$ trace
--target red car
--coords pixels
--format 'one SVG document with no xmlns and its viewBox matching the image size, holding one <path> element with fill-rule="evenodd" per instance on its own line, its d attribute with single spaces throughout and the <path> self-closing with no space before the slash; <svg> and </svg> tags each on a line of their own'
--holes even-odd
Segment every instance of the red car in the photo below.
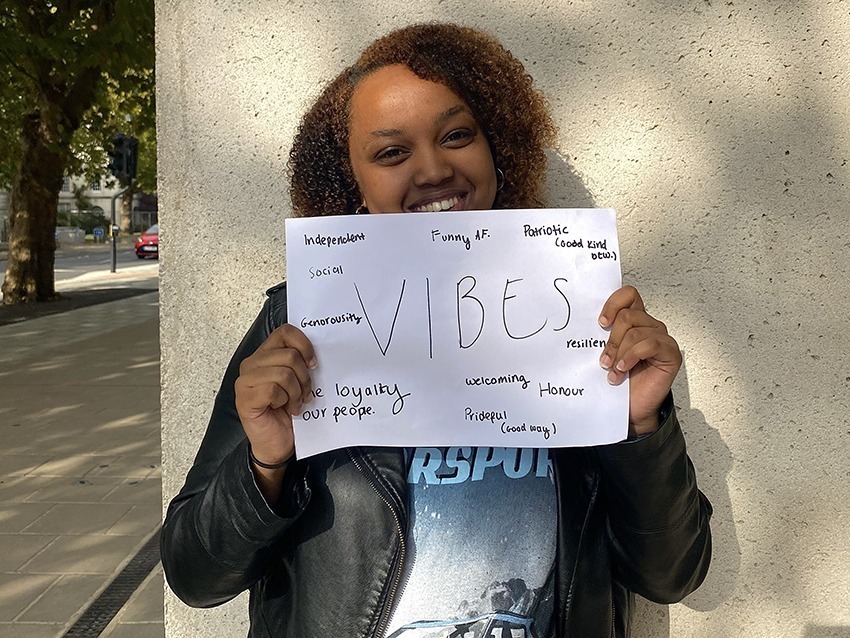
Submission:
<svg viewBox="0 0 850 638">
<path fill-rule="evenodd" d="M 143 233 L 137 240 L 134 248 L 136 256 L 140 259 L 148 257 L 158 258 L 158 224 L 154 224 Z"/>
</svg>

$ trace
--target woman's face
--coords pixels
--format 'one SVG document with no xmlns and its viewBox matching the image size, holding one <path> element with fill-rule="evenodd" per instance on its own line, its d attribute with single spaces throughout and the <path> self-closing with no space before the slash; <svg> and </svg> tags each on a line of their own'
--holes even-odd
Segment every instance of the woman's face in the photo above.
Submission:
<svg viewBox="0 0 850 638">
<path fill-rule="evenodd" d="M 495 169 L 488 142 L 466 103 L 446 86 L 421 79 L 403 65 L 382 67 L 362 80 L 353 92 L 350 109 L 349 153 L 353 172 L 365 204 L 371 213 L 418 212 L 452 210 L 479 210 L 492 208 L 497 190 Z"/>
</svg>

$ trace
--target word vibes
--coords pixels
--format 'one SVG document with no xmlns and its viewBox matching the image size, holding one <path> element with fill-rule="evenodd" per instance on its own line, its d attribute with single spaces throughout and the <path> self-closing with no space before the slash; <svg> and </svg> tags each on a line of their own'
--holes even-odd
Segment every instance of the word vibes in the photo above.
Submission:
<svg viewBox="0 0 850 638">
<path fill-rule="evenodd" d="M 571 317 L 571 305 L 567 293 L 568 279 L 557 277 L 541 290 L 537 281 L 523 286 L 524 278 L 506 279 L 499 299 L 500 303 L 495 324 L 509 339 L 517 341 L 531 338 L 547 329 L 556 332 L 562 331 L 569 325 Z M 403 279 L 396 303 L 388 306 L 387 317 L 376 317 L 373 309 L 367 308 L 357 282 L 353 284 L 362 314 L 368 325 L 377 346 L 384 357 L 390 350 L 401 308 L 406 303 L 418 304 L 426 319 L 429 357 L 433 359 L 434 334 L 433 330 L 431 280 L 425 277 L 421 296 L 411 302 L 407 278 Z M 494 311 L 492 295 L 488 298 L 478 292 L 479 281 L 474 275 L 466 275 L 456 282 L 453 307 L 450 316 L 457 316 L 457 335 L 458 345 L 461 350 L 469 349 L 478 341 Z M 516 315 L 535 305 L 541 299 L 542 291 L 560 301 L 558 316 L 541 316 L 535 326 L 522 328 L 516 327 Z M 521 295 L 516 291 L 524 289 L 531 290 L 531 294 Z M 388 326 L 381 335 L 376 326 Z M 356 317 L 361 315 L 354 313 L 349 313 Z"/>
</svg>

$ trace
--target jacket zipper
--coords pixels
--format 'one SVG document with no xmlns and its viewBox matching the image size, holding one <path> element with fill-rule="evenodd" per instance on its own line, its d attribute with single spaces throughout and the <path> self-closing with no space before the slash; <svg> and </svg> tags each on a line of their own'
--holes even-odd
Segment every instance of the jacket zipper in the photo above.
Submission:
<svg viewBox="0 0 850 638">
<path fill-rule="evenodd" d="M 615 638 L 616 624 L 616 607 L 612 597 L 612 616 L 611 635 L 610 633 L 611 638 Z"/>
<path fill-rule="evenodd" d="M 389 509 L 393 517 L 399 541 L 399 552 L 395 570 L 392 580 L 385 607 L 381 612 L 375 636 L 379 638 L 384 637 L 398 591 L 398 587 L 402 576 L 406 553 L 406 540 L 397 509 L 387 496 L 386 497 L 375 481 L 371 473 L 366 470 L 350 448 L 348 452 L 353 464 L 367 480 L 374 491 Z"/>
<path fill-rule="evenodd" d="M 589 499 L 585 517 L 579 537 L 578 544 L 576 550 L 576 562 L 578 558 L 585 539 L 585 533 L 588 519 L 595 504 L 599 487 L 598 484 L 598 474 L 593 479 L 593 488 Z M 573 573 L 564 603 L 563 618 L 563 625 L 566 629 L 567 621 L 570 615 L 573 600 L 573 593 L 575 585 L 575 573 Z M 558 484 L 558 475 L 557 464 L 553 464 L 556 481 L 556 487 Z M 612 616 L 612 637 L 614 636 L 615 628 L 614 619 Z M 614 602 L 612 599 L 612 610 L 614 606 Z"/>
</svg>

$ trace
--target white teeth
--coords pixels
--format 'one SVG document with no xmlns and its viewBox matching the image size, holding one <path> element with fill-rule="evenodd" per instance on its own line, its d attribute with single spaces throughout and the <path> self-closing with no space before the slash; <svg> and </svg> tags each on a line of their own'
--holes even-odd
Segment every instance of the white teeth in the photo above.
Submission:
<svg viewBox="0 0 850 638">
<path fill-rule="evenodd" d="M 450 209 L 460 201 L 459 197 L 455 196 L 448 199 L 430 203 L 412 210 L 419 212 L 438 212 Z"/>
</svg>

